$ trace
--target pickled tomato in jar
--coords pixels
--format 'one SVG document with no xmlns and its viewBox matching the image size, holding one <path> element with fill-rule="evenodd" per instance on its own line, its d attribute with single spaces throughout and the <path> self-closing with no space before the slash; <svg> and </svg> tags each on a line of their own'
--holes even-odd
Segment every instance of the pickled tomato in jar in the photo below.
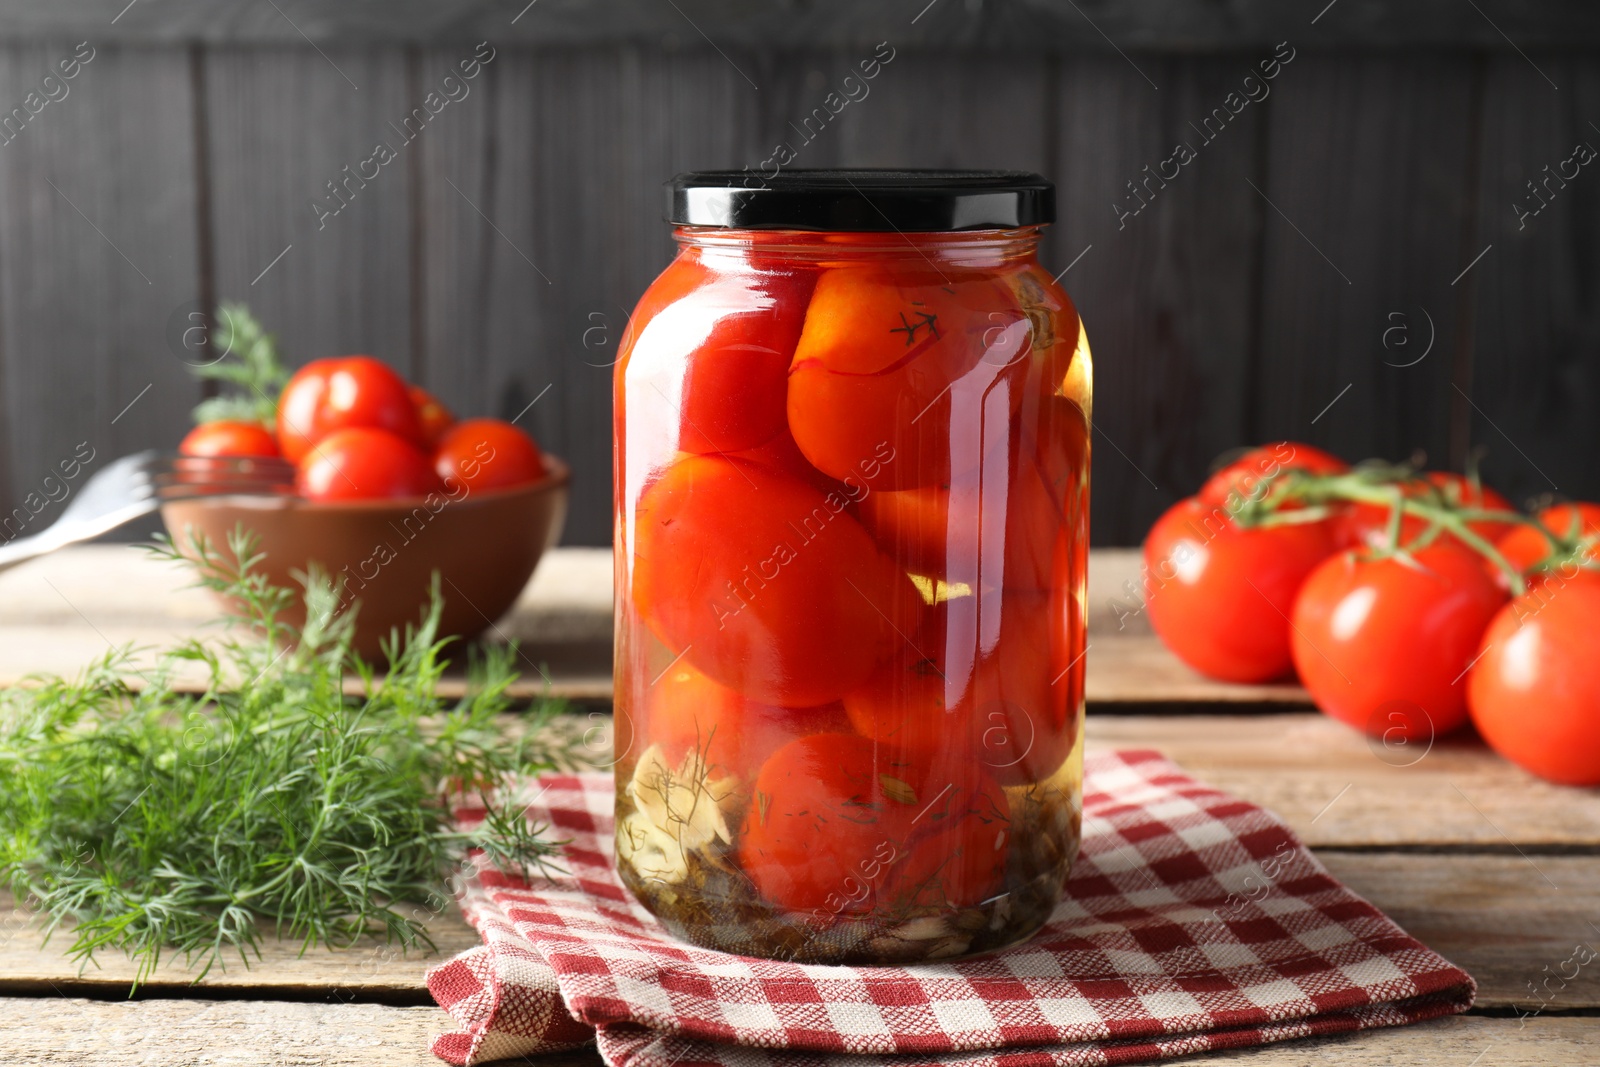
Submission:
<svg viewBox="0 0 1600 1067">
<path fill-rule="evenodd" d="M 1074 304 L 1036 260 L 1042 228 L 1053 221 L 1053 186 L 1035 174 L 949 171 L 789 171 L 769 180 L 734 171 L 681 174 L 669 187 L 678 254 L 638 302 L 615 369 L 616 716 L 617 864 L 625 886 L 679 938 L 717 949 L 800 961 L 882 963 L 952 958 L 1025 940 L 1048 919 L 1077 852 L 1081 811 L 1091 360 Z"/>
</svg>

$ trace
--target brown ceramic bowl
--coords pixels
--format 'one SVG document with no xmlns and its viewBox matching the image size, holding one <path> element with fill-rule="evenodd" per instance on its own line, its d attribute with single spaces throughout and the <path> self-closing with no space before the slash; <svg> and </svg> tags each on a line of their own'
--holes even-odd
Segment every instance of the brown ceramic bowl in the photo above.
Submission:
<svg viewBox="0 0 1600 1067">
<path fill-rule="evenodd" d="M 382 500 L 315 503 L 293 496 L 219 496 L 164 502 L 160 514 L 175 545 L 188 552 L 190 530 L 204 535 L 215 549 L 226 554 L 229 534 L 239 525 L 255 533 L 265 559 L 260 567 L 273 583 L 299 591 L 301 583 L 292 575 L 317 562 L 330 575 L 344 578 L 348 595 L 359 600 L 354 647 L 366 659 L 377 660 L 381 639 L 419 621 L 428 603 L 433 573 L 439 572 L 443 599 L 440 634 L 470 638 L 484 631 L 513 605 L 546 549 L 558 542 L 565 519 L 570 471 L 562 461 L 546 455 L 546 478 L 527 486 L 465 494 L 432 510 L 424 500 Z M 303 606 L 298 599 L 289 622 L 303 623 Z"/>
</svg>

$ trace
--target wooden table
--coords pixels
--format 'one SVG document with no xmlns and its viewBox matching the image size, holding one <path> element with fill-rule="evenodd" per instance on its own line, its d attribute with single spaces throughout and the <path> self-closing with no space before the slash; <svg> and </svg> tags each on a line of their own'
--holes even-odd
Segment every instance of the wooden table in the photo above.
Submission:
<svg viewBox="0 0 1600 1067">
<path fill-rule="evenodd" d="M 1499 760 L 1473 739 L 1442 739 L 1425 753 L 1388 751 L 1314 712 L 1297 686 L 1243 687 L 1207 683 L 1171 660 L 1134 614 L 1121 586 L 1137 564 L 1131 552 L 1096 552 L 1091 565 L 1090 747 L 1157 747 L 1200 777 L 1282 814 L 1332 872 L 1414 935 L 1470 972 L 1479 982 L 1478 1004 L 1468 1015 L 1344 1038 L 1193 1058 L 1196 1063 L 1373 1065 L 1390 1064 L 1525 1067 L 1600 1064 L 1600 958 L 1562 987 L 1553 975 L 1579 944 L 1600 952 L 1600 792 L 1551 787 Z M 7 905 L 0 935 L 0 1063 L 34 1064 L 432 1065 L 427 1043 L 448 1022 L 421 984 L 431 960 L 380 946 L 306 954 L 269 941 L 262 963 L 215 972 L 195 986 L 179 962 L 166 967 L 133 1002 L 126 999 L 131 968 L 115 955 L 81 971 L 40 939 L 36 919 Z M 180 590 L 184 577 L 119 546 L 75 549 L 0 576 L 0 685 L 34 671 L 73 671 L 112 642 L 156 643 L 194 630 L 217 613 L 206 594 Z M 524 641 L 530 663 L 546 667 L 548 683 L 531 670 L 523 691 L 545 689 L 588 701 L 605 698 L 610 590 L 609 552 L 568 548 L 550 556 L 501 630 Z M 457 915 L 433 919 L 431 933 L 445 956 L 477 942 Z"/>
</svg>

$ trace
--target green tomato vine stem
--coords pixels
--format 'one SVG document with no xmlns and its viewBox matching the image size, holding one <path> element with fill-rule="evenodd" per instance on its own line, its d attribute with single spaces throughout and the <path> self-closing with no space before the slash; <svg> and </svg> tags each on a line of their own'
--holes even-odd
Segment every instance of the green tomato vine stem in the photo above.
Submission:
<svg viewBox="0 0 1600 1067">
<path fill-rule="evenodd" d="M 1421 495 L 1407 495 L 1405 487 L 1419 483 L 1413 471 L 1402 467 L 1368 467 L 1340 474 L 1322 475 L 1291 468 L 1263 478 L 1234 519 L 1242 526 L 1265 526 L 1318 521 L 1330 517 L 1338 504 L 1371 504 L 1388 509 L 1387 552 L 1403 554 L 1409 546 L 1400 544 L 1404 517 L 1420 518 L 1428 527 L 1412 545 L 1426 545 L 1442 533 L 1450 534 L 1490 562 L 1505 575 L 1513 595 L 1526 592 L 1525 578 L 1492 543 L 1470 527 L 1470 523 L 1494 522 L 1509 525 L 1531 525 L 1540 530 L 1557 551 L 1563 547 L 1538 521 L 1521 514 L 1452 504 L 1435 486 Z"/>
</svg>

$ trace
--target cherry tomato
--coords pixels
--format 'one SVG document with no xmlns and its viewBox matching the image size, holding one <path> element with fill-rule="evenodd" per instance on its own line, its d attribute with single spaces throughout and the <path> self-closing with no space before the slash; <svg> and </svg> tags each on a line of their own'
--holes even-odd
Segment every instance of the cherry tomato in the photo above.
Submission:
<svg viewBox="0 0 1600 1067">
<path fill-rule="evenodd" d="M 258 423 L 243 421 L 221 420 L 201 424 L 189 432 L 178 446 L 179 453 L 186 456 L 215 457 L 245 456 L 252 457 L 276 457 L 280 455 L 275 438 L 270 431 Z"/>
<path fill-rule="evenodd" d="M 657 408 L 652 421 L 673 424 L 679 449 L 695 453 L 738 452 L 758 446 L 784 429 L 787 376 L 815 276 L 809 272 L 758 270 L 729 253 L 682 253 L 646 292 L 632 316 L 623 345 L 628 379 L 644 386 L 633 390 L 634 404 Z"/>
<path fill-rule="evenodd" d="M 789 373 L 787 407 L 789 426 L 801 450 L 815 467 L 840 480 L 864 477 L 860 465 L 887 447 L 896 457 L 869 480 L 872 488 L 892 490 L 946 484 L 965 465 L 975 465 L 1021 402 L 1031 349 L 1031 324 L 1000 276 L 917 267 L 889 268 L 859 265 L 826 270 L 819 276 Z"/>
<path fill-rule="evenodd" d="M 1542 579 L 1524 595 L 1499 610 L 1482 638 L 1482 654 L 1466 681 L 1471 716 L 1480 734 L 1495 751 L 1532 773 L 1555 782 L 1578 786 L 1600 786 L 1600 656 L 1595 655 L 1594 624 L 1600 617 L 1600 573 L 1574 568 Z"/>
<path fill-rule="evenodd" d="M 644 620 L 664 643 L 716 681 L 756 701 L 787 706 L 826 705 L 861 683 L 888 652 L 897 629 L 912 625 L 903 613 L 918 596 L 910 581 L 886 559 L 847 509 L 850 499 L 843 493 L 824 495 L 802 481 L 761 465 L 719 456 L 687 456 L 663 472 L 644 490 L 635 510 L 633 599 Z"/>
<path fill-rule="evenodd" d="M 1230 506 L 1236 512 L 1242 503 L 1258 492 L 1262 479 L 1276 476 L 1280 471 L 1292 469 L 1302 470 L 1315 474 L 1340 474 L 1350 470 L 1349 465 L 1331 453 L 1300 442 L 1282 441 L 1253 448 L 1210 475 L 1196 496 L 1205 504 Z"/>
<path fill-rule="evenodd" d="M 1563 539 L 1588 538 L 1600 535 L 1600 504 L 1581 502 L 1554 505 L 1539 512 L 1536 518 L 1550 532 Z M 1532 570 L 1551 559 L 1554 549 L 1549 539 L 1535 527 L 1528 525 L 1515 525 L 1495 544 L 1501 554 L 1522 573 Z M 1589 548 L 1586 555 L 1589 559 L 1600 560 L 1600 543 Z M 1498 579 L 1504 581 L 1504 574 L 1490 564 Z"/>
<path fill-rule="evenodd" d="M 336 430 L 349 427 L 370 427 L 386 430 L 420 447 L 425 441 L 417 410 L 404 380 L 390 367 L 371 356 L 358 355 L 315 360 L 301 368 L 290 379 L 280 395 L 277 422 L 277 435 L 284 458 L 296 464 L 324 437 Z"/>
<path fill-rule="evenodd" d="M 645 694 L 644 735 L 651 745 L 660 745 L 668 767 L 678 767 L 688 752 L 698 751 L 711 777 L 731 774 L 747 779 L 778 749 L 796 738 L 815 733 L 848 732 L 849 726 L 842 706 L 837 703 L 809 708 L 789 708 L 749 701 L 737 692 L 715 682 L 685 662 L 679 661 L 651 684 Z"/>
<path fill-rule="evenodd" d="M 1070 683 L 1050 641 L 1070 639 L 1047 618 L 1051 606 L 1046 594 L 1007 593 L 987 605 L 971 594 L 942 603 L 928 612 L 928 621 L 863 687 L 845 694 L 843 703 L 856 731 L 894 748 L 956 751 L 977 762 L 1000 782 L 1011 785 L 1044 780 L 1058 768 L 1075 742 L 1076 704 L 1069 705 Z"/>
<path fill-rule="evenodd" d="M 1515 514 L 1515 510 L 1506 498 L 1488 486 L 1475 486 L 1464 476 L 1450 472 L 1431 471 L 1400 487 L 1407 498 L 1442 499 L 1456 505 Z M 1387 547 L 1392 508 L 1381 505 L 1361 503 L 1349 505 L 1335 519 L 1335 536 L 1341 547 L 1367 547 L 1381 549 Z M 1478 519 L 1467 524 L 1472 531 L 1492 543 L 1506 532 L 1510 524 Z M 1401 524 L 1401 545 L 1407 544 L 1427 529 L 1428 523 L 1416 516 L 1404 515 Z"/>
<path fill-rule="evenodd" d="M 423 443 L 429 447 L 435 447 L 446 430 L 455 424 L 454 414 L 427 390 L 418 385 L 410 385 L 408 391 L 416 410 L 423 437 Z"/>
<path fill-rule="evenodd" d="M 1288 674 L 1292 663 L 1288 617 L 1303 580 L 1335 550 L 1324 522 L 1245 528 L 1236 525 L 1221 505 L 1208 505 L 1189 497 L 1170 508 L 1151 529 L 1144 546 L 1148 610 L 1152 627 L 1170 650 L 1193 669 L 1213 678 L 1241 682 L 1264 682 Z"/>
<path fill-rule="evenodd" d="M 1395 557 L 1368 559 L 1357 550 L 1345 550 L 1327 560 L 1306 579 L 1294 607 L 1292 644 L 1295 665 L 1302 681 L 1322 711 L 1356 728 L 1379 735 L 1424 741 L 1457 728 L 1466 718 L 1466 675 L 1488 623 L 1507 598 L 1483 570 L 1478 554 L 1453 541 L 1439 541 L 1414 553 L 1414 564 Z"/>
<path fill-rule="evenodd" d="M 461 421 L 445 432 L 434 453 L 433 464 L 437 476 L 447 484 L 464 483 L 474 492 L 518 486 L 539 481 L 546 475 L 542 455 L 530 436 L 513 424 L 498 419 L 476 418 Z"/>
<path fill-rule="evenodd" d="M 364 499 L 421 497 L 443 488 L 428 458 L 412 443 L 388 431 L 370 427 L 350 427 L 327 434 L 298 464 L 295 490 L 306 499 L 319 502 Z"/>
<path fill-rule="evenodd" d="M 876 912 L 898 912 L 921 906 L 956 908 L 977 904 L 998 890 L 1004 870 L 1010 831 L 1005 794 L 984 772 L 970 766 L 954 777 L 932 773 L 915 758 L 888 753 L 867 738 L 838 734 L 818 734 L 799 739 L 778 750 L 761 768 L 739 837 L 740 865 L 766 900 L 789 912 L 808 913 L 817 921 Z"/>
</svg>

